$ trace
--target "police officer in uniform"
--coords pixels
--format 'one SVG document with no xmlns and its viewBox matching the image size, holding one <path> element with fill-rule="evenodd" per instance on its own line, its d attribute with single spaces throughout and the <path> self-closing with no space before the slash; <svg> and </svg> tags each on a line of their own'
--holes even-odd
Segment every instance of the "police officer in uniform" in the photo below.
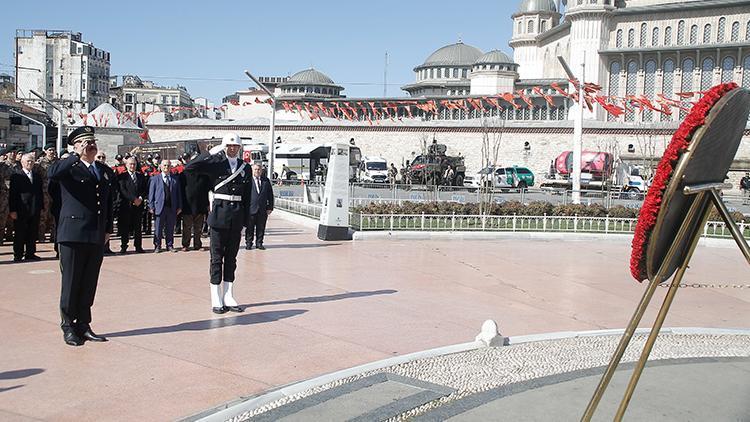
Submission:
<svg viewBox="0 0 750 422">
<path fill-rule="evenodd" d="M 62 279 L 62 286 L 60 304 L 61 326 L 65 343 L 74 346 L 81 346 L 85 340 L 101 342 L 107 339 L 96 334 L 90 328 L 91 318 L 91 308 L 93 304 L 105 247 L 113 228 L 112 195 L 111 187 L 114 174 L 110 167 L 95 160 L 97 148 L 93 127 L 83 126 L 73 131 L 68 137 L 68 145 L 73 146 L 73 152 L 66 158 L 58 161 L 49 168 L 48 175 L 50 179 L 59 183 L 61 200 L 61 207 L 57 231 Z"/>
<path fill-rule="evenodd" d="M 185 173 L 208 176 L 213 193 L 213 202 L 208 218 L 208 224 L 210 228 L 210 279 L 212 312 L 220 314 L 230 311 L 243 312 L 233 296 L 233 283 L 235 279 L 236 257 L 239 250 L 246 210 L 246 205 L 249 201 L 249 184 L 251 172 L 240 157 L 241 141 L 239 135 L 231 133 L 224 136 L 220 145 L 190 161 L 185 167 Z M 221 288 L 222 280 L 224 289 L 222 294 Z"/>
</svg>

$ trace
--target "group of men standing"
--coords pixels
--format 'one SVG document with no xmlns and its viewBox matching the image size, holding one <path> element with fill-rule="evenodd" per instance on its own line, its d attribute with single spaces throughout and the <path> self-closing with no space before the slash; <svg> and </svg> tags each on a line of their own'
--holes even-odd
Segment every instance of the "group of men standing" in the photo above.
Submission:
<svg viewBox="0 0 750 422">
<path fill-rule="evenodd" d="M 263 245 L 266 221 L 273 209 L 273 192 L 271 183 L 259 164 L 250 165 L 241 159 L 241 138 L 235 134 L 224 135 L 221 145 L 192 159 L 183 156 L 185 164 L 175 171 L 168 160 L 161 161 L 158 172 L 147 175 L 139 167 L 135 157 L 126 158 L 122 167 L 113 169 L 104 163 L 106 158 L 98 149 L 93 127 L 85 126 L 73 131 L 68 137 L 68 144 L 72 151 L 52 160 L 44 175 L 34 171 L 36 162 L 34 154 L 23 155 L 10 173 L 10 191 L 7 215 L 15 221 L 14 260 L 38 260 L 36 253 L 37 229 L 43 210 L 51 208 L 57 222 L 55 246 L 59 253 L 62 282 L 60 304 L 61 326 L 65 343 L 76 347 L 87 341 L 107 341 L 91 330 L 91 312 L 104 253 L 108 247 L 116 216 L 122 252 L 127 252 L 131 236 L 136 252 L 143 252 L 141 224 L 145 213 L 151 213 L 155 221 L 154 251 L 174 251 L 174 232 L 176 216 L 182 215 L 183 228 L 182 247 L 189 251 L 191 238 L 195 249 L 201 249 L 201 233 L 206 214 L 211 240 L 209 274 L 211 304 L 213 313 L 240 312 L 244 311 L 234 298 L 233 286 L 243 228 L 247 227 L 245 239 L 247 249 L 266 249 Z M 45 200 L 45 192 L 54 198 L 50 201 Z M 5 182 L 0 179 L 0 189 L 5 189 Z M 213 199 L 209 201 L 209 191 L 213 192 Z"/>
</svg>

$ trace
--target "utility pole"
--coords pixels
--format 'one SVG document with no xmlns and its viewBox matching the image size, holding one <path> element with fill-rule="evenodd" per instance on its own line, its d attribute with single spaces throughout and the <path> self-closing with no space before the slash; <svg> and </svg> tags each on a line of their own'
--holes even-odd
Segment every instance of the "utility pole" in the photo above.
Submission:
<svg viewBox="0 0 750 422">
<path fill-rule="evenodd" d="M 246 75 L 272 99 L 272 111 L 270 127 L 269 157 L 268 162 L 269 168 L 268 173 L 269 179 L 273 179 L 275 148 L 274 138 L 275 134 L 275 130 L 276 110 L 277 100 L 274 94 L 263 84 L 257 79 L 247 70 L 244 71 Z"/>
<path fill-rule="evenodd" d="M 562 56 L 557 57 L 570 80 L 578 80 L 578 108 L 574 122 L 573 151 L 572 188 L 572 202 L 575 204 L 580 204 L 581 190 L 581 166 L 582 144 L 583 109 L 585 104 L 583 87 L 585 75 L 585 55 L 581 64 L 581 79 L 576 78 L 571 70 Z"/>
<path fill-rule="evenodd" d="M 29 91 L 34 95 L 55 109 L 59 113 L 58 128 L 56 144 L 56 151 L 62 150 L 62 142 L 63 120 L 63 113 L 62 109 L 45 98 L 35 91 L 30 89 Z"/>
<path fill-rule="evenodd" d="M 46 126 L 45 124 L 26 115 L 11 109 L 10 108 L 9 112 L 15 114 L 35 123 L 41 126 L 42 128 L 42 148 L 46 148 Z"/>
<path fill-rule="evenodd" d="M 387 80 L 388 60 L 388 53 L 386 50 L 385 54 L 384 71 L 383 93 L 383 98 L 387 97 Z"/>
</svg>

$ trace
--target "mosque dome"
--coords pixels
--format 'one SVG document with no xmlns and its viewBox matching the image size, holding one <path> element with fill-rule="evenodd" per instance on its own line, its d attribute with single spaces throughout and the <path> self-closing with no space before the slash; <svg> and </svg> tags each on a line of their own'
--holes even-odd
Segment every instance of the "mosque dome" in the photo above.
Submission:
<svg viewBox="0 0 750 422">
<path fill-rule="evenodd" d="M 334 81 L 329 77 L 323 73 L 312 68 L 310 68 L 298 72 L 293 75 L 288 79 L 287 83 L 305 84 L 326 85 L 335 85 Z"/>
<path fill-rule="evenodd" d="M 482 51 L 475 47 L 465 44 L 462 41 L 457 43 L 448 45 L 437 50 L 430 55 L 420 67 L 443 66 L 470 66 L 479 58 L 483 55 Z"/>
<path fill-rule="evenodd" d="M 517 12 L 518 14 L 525 13 L 550 12 L 557 12 L 554 0 L 523 0 L 520 5 Z"/>
<path fill-rule="evenodd" d="M 513 60 L 509 56 L 503 52 L 499 50 L 493 50 L 481 56 L 481 57 L 473 63 L 475 64 L 515 64 Z"/>
</svg>

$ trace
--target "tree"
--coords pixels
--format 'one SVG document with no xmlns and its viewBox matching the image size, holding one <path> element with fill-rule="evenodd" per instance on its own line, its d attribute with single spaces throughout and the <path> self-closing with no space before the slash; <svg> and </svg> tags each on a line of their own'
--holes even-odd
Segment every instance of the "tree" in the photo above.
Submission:
<svg viewBox="0 0 750 422">
<path fill-rule="evenodd" d="M 479 195 L 479 215 L 488 214 L 493 201 L 494 192 L 494 168 L 497 167 L 505 120 L 498 117 L 487 116 L 481 118 L 481 131 L 482 135 L 481 156 L 481 169 L 492 167 L 493 171 L 486 175 L 486 179 L 480 179 Z"/>
</svg>

